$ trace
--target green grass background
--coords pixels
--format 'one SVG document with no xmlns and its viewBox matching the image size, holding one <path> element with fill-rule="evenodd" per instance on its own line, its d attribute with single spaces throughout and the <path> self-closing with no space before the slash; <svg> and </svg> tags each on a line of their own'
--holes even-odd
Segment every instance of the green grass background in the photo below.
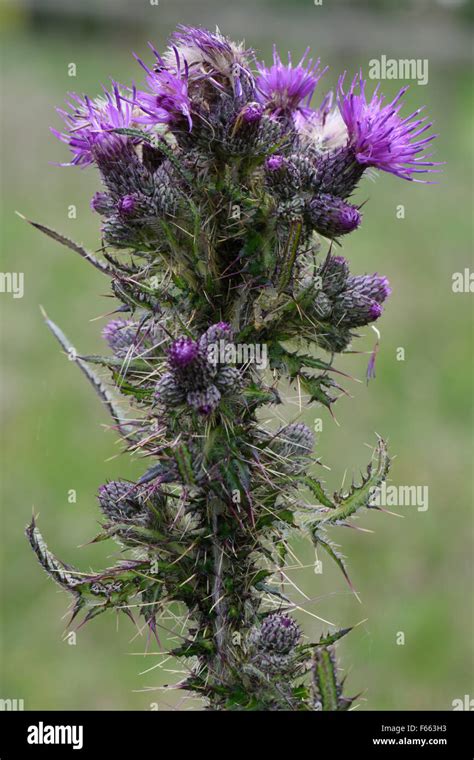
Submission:
<svg viewBox="0 0 474 760">
<path fill-rule="evenodd" d="M 128 621 L 105 615 L 79 631 L 75 647 L 64 639 L 64 616 L 69 600 L 41 572 L 22 532 L 33 508 L 40 513 L 40 527 L 55 554 L 81 568 L 98 568 L 111 559 L 112 546 L 82 547 L 97 531 L 96 489 L 108 478 L 138 476 L 143 466 L 120 455 L 120 448 L 96 397 L 75 366 L 64 358 L 42 322 L 39 303 L 84 352 L 100 351 L 102 321 L 90 321 L 110 308 L 105 279 L 81 260 L 31 229 L 14 214 L 15 209 L 60 230 L 93 249 L 98 244 L 98 221 L 88 207 L 98 179 L 94 171 L 52 167 L 51 162 L 66 160 L 66 151 L 48 131 L 49 124 L 59 125 L 53 109 L 70 89 L 94 95 L 111 74 L 121 82 L 140 76 L 129 51 L 144 54 L 148 37 L 160 48 L 176 22 L 217 22 L 227 34 L 245 39 L 268 58 L 271 48 L 270 30 L 252 20 L 255 5 L 262 19 L 266 7 L 272 35 L 281 51 L 291 46 L 295 56 L 308 44 L 332 67 L 325 85 L 334 85 L 341 69 L 354 71 L 387 50 L 362 29 L 354 29 L 354 43 L 344 49 L 325 30 L 332 10 L 301 3 L 236 3 L 231 10 L 212 0 L 200 15 L 196 4 L 162 2 L 158 9 L 142 3 L 141 14 L 148 24 L 120 23 L 111 10 L 110 23 L 101 24 L 94 10 L 79 24 L 68 14 L 60 19 L 4 6 L 2 151 L 3 271 L 25 272 L 25 298 L 0 293 L 2 336 L 2 587 L 1 697 L 24 698 L 26 709 L 147 709 L 156 701 L 162 708 L 178 705 L 183 695 L 147 690 L 175 681 L 179 675 L 149 669 L 161 660 L 153 651 L 143 657 L 145 645 Z M 452 294 L 451 274 L 472 266 L 472 86 L 470 66 L 443 48 L 443 22 L 429 59 L 430 84 L 410 87 L 405 114 L 424 102 L 436 122 L 438 158 L 448 161 L 438 185 L 424 187 L 385 176 L 361 184 L 358 199 L 368 199 L 363 226 L 343 244 L 354 272 L 377 271 L 388 274 L 394 291 L 380 325 L 382 337 L 375 382 L 347 384 L 354 399 L 341 399 L 336 406 L 337 426 L 324 409 L 311 408 L 303 417 L 311 424 L 317 416 L 324 420 L 317 451 L 330 468 L 326 483 L 334 488 L 366 466 L 376 432 L 388 438 L 394 459 L 392 483 L 429 486 L 429 510 L 399 509 L 403 519 L 379 513 L 365 515 L 357 524 L 375 532 L 366 534 L 339 528 L 332 536 L 343 545 L 362 604 L 351 595 L 338 571 L 323 556 L 323 575 L 313 574 L 314 550 L 302 540 L 293 547 L 306 568 L 290 574 L 311 601 L 294 592 L 293 599 L 313 614 L 296 613 L 307 636 L 316 637 L 324 627 L 312 614 L 342 626 L 365 620 L 338 648 L 350 693 L 363 692 L 359 709 L 450 709 L 452 700 L 472 691 L 473 598 L 472 593 L 472 294 Z M 338 366 L 363 379 L 367 355 L 340 358 Z M 374 334 L 368 327 L 357 348 L 367 351 L 373 346 Z M 392 96 L 402 82 L 385 82 L 383 90 Z M 68 489 L 77 489 L 77 504 L 68 503 Z M 422 15 L 414 18 L 422 41 L 424 24 Z M 405 220 L 396 219 L 397 205 L 405 205 Z M 67 64 L 77 65 L 77 78 L 68 77 Z M 396 361 L 397 347 L 405 348 L 405 361 Z M 70 204 L 77 207 L 77 219 L 67 218 Z M 403 647 L 396 644 L 398 631 L 406 634 Z"/>
</svg>

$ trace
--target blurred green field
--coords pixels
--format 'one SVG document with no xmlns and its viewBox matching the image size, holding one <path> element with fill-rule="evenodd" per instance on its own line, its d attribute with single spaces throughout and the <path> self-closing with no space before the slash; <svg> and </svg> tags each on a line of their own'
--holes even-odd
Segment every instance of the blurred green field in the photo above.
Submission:
<svg viewBox="0 0 474 760">
<path fill-rule="evenodd" d="M 451 709 L 452 700 L 473 693 L 472 474 L 473 387 L 472 294 L 451 292 L 451 274 L 472 267 L 472 72 L 468 65 L 437 53 L 435 44 L 427 87 L 411 86 L 405 114 L 424 102 L 437 125 L 436 154 L 448 163 L 437 185 L 425 187 L 383 176 L 363 183 L 357 198 L 368 199 L 363 226 L 343 246 L 354 272 L 378 271 L 388 275 L 394 291 L 380 325 L 382 336 L 375 382 L 347 382 L 352 399 L 342 398 L 336 406 L 337 425 L 323 409 L 313 408 L 304 415 L 310 425 L 317 416 L 324 421 L 317 451 L 328 466 L 327 485 L 335 488 L 367 465 L 376 432 L 388 438 L 393 456 L 392 484 L 429 486 L 429 509 L 422 513 L 411 507 L 397 510 L 403 517 L 367 513 L 358 524 L 374 532 L 365 534 L 340 528 L 332 536 L 343 545 L 362 604 L 351 594 L 337 570 L 323 556 L 323 574 L 313 573 L 314 549 L 301 541 L 294 548 L 305 568 L 290 575 L 311 601 L 294 591 L 293 600 L 313 614 L 297 613 L 306 635 L 314 638 L 325 627 L 312 614 L 344 627 L 365 620 L 338 648 L 350 693 L 362 692 L 359 709 Z M 53 167 L 50 163 L 66 160 L 66 151 L 48 131 L 49 124 L 59 125 L 54 110 L 70 89 L 94 95 L 110 76 L 125 82 L 140 75 L 128 51 L 144 52 L 148 37 L 160 48 L 176 22 L 196 22 L 196 9 L 184 16 L 177 2 L 173 10 L 165 3 L 165 23 L 151 20 L 147 30 L 132 24 L 113 29 L 50 24 L 41 18 L 31 25 L 23 13 L 6 13 L 3 62 L 2 169 L 2 215 L 3 271 L 25 272 L 25 298 L 0 293 L 2 336 L 2 586 L 1 697 L 25 699 L 25 709 L 148 709 L 153 701 L 163 707 L 180 704 L 181 694 L 147 690 L 179 679 L 179 675 L 152 668 L 162 659 L 151 646 L 148 656 L 129 621 L 103 616 L 79 630 L 75 647 L 64 640 L 64 617 L 69 601 L 41 572 L 22 532 L 33 510 L 40 513 L 40 528 L 56 555 L 76 566 L 98 568 L 109 561 L 114 548 L 103 544 L 79 548 L 97 533 L 98 520 L 95 493 L 105 479 L 137 476 L 144 467 L 122 456 L 115 434 L 102 428 L 109 422 L 92 390 L 73 364 L 67 361 L 41 321 L 40 303 L 83 352 L 100 351 L 102 321 L 90 321 L 108 310 L 107 285 L 100 274 L 20 221 L 15 210 L 64 232 L 92 249 L 98 245 L 98 223 L 88 204 L 98 182 L 94 171 Z M 334 85 L 341 69 L 355 70 L 382 51 L 367 37 L 363 53 L 355 44 L 342 59 L 334 54 L 321 16 L 309 21 L 280 2 L 279 12 L 286 21 L 274 36 L 278 47 L 285 52 L 291 42 L 296 56 L 309 43 L 331 68 L 325 86 Z M 252 22 L 251 6 L 245 3 L 229 15 L 216 2 L 204 4 L 224 32 L 245 39 L 268 58 L 271 47 L 267 34 Z M 368 355 L 352 355 L 340 359 L 337 366 L 363 379 Z M 356 349 L 369 351 L 375 335 L 369 327 Z M 394 95 L 401 82 L 384 82 L 383 92 Z M 78 66 L 75 80 L 67 75 L 70 61 Z M 77 490 L 77 504 L 68 503 L 68 490 Z M 405 220 L 395 217 L 398 205 L 405 205 Z M 397 633 L 405 632 L 405 646 L 396 645 Z M 77 208 L 77 219 L 67 218 L 70 204 Z M 396 360 L 398 347 L 405 348 L 405 361 Z"/>
</svg>

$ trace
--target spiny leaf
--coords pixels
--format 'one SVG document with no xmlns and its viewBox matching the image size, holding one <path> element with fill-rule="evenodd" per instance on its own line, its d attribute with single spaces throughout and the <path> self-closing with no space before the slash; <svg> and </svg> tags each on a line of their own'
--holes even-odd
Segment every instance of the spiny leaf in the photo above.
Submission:
<svg viewBox="0 0 474 760">
<path fill-rule="evenodd" d="M 319 642 L 313 646 L 324 647 L 330 646 L 353 630 L 353 627 L 341 629 L 331 634 L 329 633 L 326 635 L 322 635 L 319 640 Z"/>
<path fill-rule="evenodd" d="M 303 483 L 309 488 L 318 501 L 318 503 L 332 509 L 336 506 L 324 489 L 322 485 L 319 480 L 310 476 L 305 476 L 303 479 Z"/>
<path fill-rule="evenodd" d="M 129 438 L 134 434 L 134 429 L 121 414 L 114 399 L 101 380 L 85 362 L 78 357 L 74 347 L 59 327 L 47 316 L 46 312 L 42 309 L 42 313 L 45 320 L 46 324 L 67 354 L 79 367 L 94 388 L 116 423 L 119 431 L 125 437 Z"/>
<path fill-rule="evenodd" d="M 331 405 L 337 400 L 337 396 L 333 396 L 328 393 L 326 389 L 334 388 L 344 393 L 344 390 L 333 380 L 325 374 L 321 374 L 314 377 L 307 375 L 304 373 L 299 373 L 298 376 L 302 387 L 306 393 L 310 395 L 309 404 L 313 401 L 317 401 L 331 410 Z"/>
<path fill-rule="evenodd" d="M 54 581 L 64 588 L 76 594 L 77 592 L 77 585 L 83 582 L 77 570 L 57 559 L 49 550 L 36 524 L 35 519 L 33 515 L 31 522 L 26 528 L 25 533 L 31 546 L 35 552 L 39 562 L 49 576 Z"/>
<path fill-rule="evenodd" d="M 330 542 L 328 540 L 324 540 L 315 529 L 312 536 L 314 544 L 317 548 L 318 544 L 334 561 L 340 569 L 350 588 L 354 594 L 356 593 L 351 581 L 343 558 Z"/>
<path fill-rule="evenodd" d="M 348 709 L 355 698 L 350 698 L 344 697 L 342 691 L 343 683 L 339 680 L 334 652 L 332 647 L 324 646 L 315 649 L 313 656 L 312 671 L 312 681 L 313 699 L 321 711 L 344 711 Z"/>
<path fill-rule="evenodd" d="M 254 584 L 256 589 L 263 592 L 282 599 L 286 602 L 291 604 L 291 600 L 279 590 L 279 588 L 275 586 L 272 586 L 262 582 L 257 582 L 259 583 Z"/>
<path fill-rule="evenodd" d="M 141 358 L 128 360 L 128 357 L 120 358 L 107 356 L 93 355 L 80 355 L 79 359 L 90 364 L 94 364 L 105 367 L 109 369 L 116 369 L 122 371 L 126 370 L 128 372 L 147 372 L 150 370 L 150 366 L 146 360 Z"/>
<path fill-rule="evenodd" d="M 386 478 L 390 467 L 390 460 L 384 440 L 379 438 L 372 460 L 368 466 L 366 474 L 359 485 L 352 485 L 350 491 L 346 494 L 340 492 L 334 495 L 335 508 L 314 517 L 314 523 L 323 524 L 335 524 L 346 520 L 360 509 L 364 507 L 371 508 L 370 502 L 373 496 L 374 490 L 378 488 Z"/>
<path fill-rule="evenodd" d="M 142 401 L 151 398 L 153 395 L 153 390 L 149 388 L 136 386 L 124 379 L 122 372 L 118 371 L 114 371 L 112 376 L 117 387 L 123 395 L 131 395 L 138 401 Z"/>
<path fill-rule="evenodd" d="M 115 269 L 97 258 L 83 247 L 65 236 L 42 224 L 33 221 L 18 212 L 16 214 L 26 221 L 31 225 L 57 242 L 77 253 L 83 258 L 91 263 L 96 268 L 103 273 L 112 276 L 115 274 Z"/>
<path fill-rule="evenodd" d="M 313 369 L 320 369 L 326 371 L 331 371 L 349 378 L 347 374 L 335 368 L 330 364 L 318 358 L 296 352 L 287 351 L 278 341 L 273 341 L 269 349 L 271 365 L 277 368 L 283 368 L 288 375 L 293 378 L 299 374 L 303 367 L 307 367 Z"/>
<path fill-rule="evenodd" d="M 281 399 L 276 389 L 270 388 L 259 388 L 258 386 L 250 384 L 242 390 L 242 395 L 252 407 L 269 404 L 281 404 Z"/>
</svg>

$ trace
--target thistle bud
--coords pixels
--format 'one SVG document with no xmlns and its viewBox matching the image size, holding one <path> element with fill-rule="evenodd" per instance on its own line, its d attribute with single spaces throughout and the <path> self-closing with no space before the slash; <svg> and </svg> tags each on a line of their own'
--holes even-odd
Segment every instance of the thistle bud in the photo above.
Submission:
<svg viewBox="0 0 474 760">
<path fill-rule="evenodd" d="M 279 154 L 274 154 L 267 158 L 265 162 L 265 168 L 270 172 L 277 172 L 283 168 L 285 164 L 285 157 Z"/>
<path fill-rule="evenodd" d="M 255 102 L 251 102 L 246 105 L 242 112 L 242 117 L 245 122 L 249 124 L 260 122 L 263 114 L 263 108 L 260 104 Z"/>
<path fill-rule="evenodd" d="M 224 392 L 232 391 L 238 389 L 241 385 L 242 381 L 240 372 L 237 368 L 228 366 L 220 369 L 215 379 L 215 383 L 218 388 Z"/>
<path fill-rule="evenodd" d="M 102 192 L 96 192 L 92 198 L 90 204 L 91 209 L 97 213 L 103 216 L 111 215 L 114 211 L 114 202 L 110 195 L 106 193 Z"/>
<path fill-rule="evenodd" d="M 334 238 L 351 232 L 357 228 L 361 221 L 361 215 L 356 207 L 334 196 L 327 194 L 321 194 L 312 199 L 308 205 L 307 214 L 309 222 L 319 234 L 329 238 Z"/>
<path fill-rule="evenodd" d="M 341 256 L 330 256 L 324 263 L 318 272 L 322 280 L 322 286 L 325 293 L 331 297 L 336 295 L 346 288 L 346 284 L 349 274 L 349 267 L 345 258 Z"/>
<path fill-rule="evenodd" d="M 334 303 L 333 317 L 335 322 L 339 325 L 350 327 L 364 326 L 376 320 L 381 316 L 383 309 L 381 304 L 367 296 L 357 291 L 346 291 L 338 296 Z"/>
<path fill-rule="evenodd" d="M 111 320 L 102 331 L 102 336 L 112 350 L 115 356 L 119 358 L 124 358 L 128 353 L 138 352 L 136 347 L 139 324 L 131 320 Z"/>
<path fill-rule="evenodd" d="M 279 654 L 289 654 L 298 644 L 301 637 L 301 631 L 298 625 L 291 617 L 284 614 L 275 613 L 267 616 L 260 627 L 258 645 L 262 649 Z"/>
<path fill-rule="evenodd" d="M 221 393 L 215 385 L 211 385 L 203 391 L 190 391 L 187 395 L 186 399 L 188 404 L 200 414 L 206 416 L 212 413 L 218 406 L 221 398 Z"/>
<path fill-rule="evenodd" d="M 311 454 L 314 446 L 314 436 L 311 430 L 303 423 L 292 423 L 280 429 L 272 443 L 272 448 L 280 455 L 284 457 L 297 459 Z"/>
<path fill-rule="evenodd" d="M 388 278 L 377 274 L 372 275 L 352 276 L 348 278 L 346 285 L 346 290 L 354 292 L 354 290 L 382 304 L 391 293 L 391 290 Z"/>
<path fill-rule="evenodd" d="M 208 328 L 199 339 L 199 347 L 203 355 L 208 356 L 210 347 L 213 347 L 214 351 L 221 343 L 224 346 L 233 342 L 233 331 L 231 325 L 225 322 L 219 322 Z"/>
<path fill-rule="evenodd" d="M 325 319 L 331 314 L 332 308 L 332 303 L 329 297 L 324 291 L 320 291 L 316 296 L 313 306 L 314 312 L 317 318 L 321 319 Z"/>
<path fill-rule="evenodd" d="M 112 481 L 99 487 L 98 495 L 99 506 L 106 517 L 113 522 L 121 522 L 132 518 L 144 511 L 144 507 L 135 490 L 135 484 L 127 481 Z"/>
<path fill-rule="evenodd" d="M 179 386 L 173 374 L 169 372 L 163 375 L 158 381 L 155 387 L 154 397 L 157 402 L 166 406 L 173 407 L 182 404 L 185 400 L 185 392 L 183 388 Z"/>
</svg>

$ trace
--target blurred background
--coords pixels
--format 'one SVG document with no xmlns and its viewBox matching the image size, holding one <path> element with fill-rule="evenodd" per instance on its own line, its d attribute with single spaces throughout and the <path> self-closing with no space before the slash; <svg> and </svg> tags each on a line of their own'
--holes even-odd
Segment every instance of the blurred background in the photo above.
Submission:
<svg viewBox="0 0 474 760">
<path fill-rule="evenodd" d="M 25 273 L 24 298 L 0 293 L 3 385 L 1 638 L 0 698 L 24 699 L 25 709 L 150 709 L 150 705 L 200 708 L 196 703 L 181 704 L 182 694 L 158 689 L 181 676 L 156 668 L 163 658 L 137 634 L 129 621 L 104 615 L 81 629 L 73 646 L 64 635 L 68 598 L 42 573 L 22 533 L 33 509 L 40 514 L 39 526 L 53 552 L 80 569 L 99 568 L 110 562 L 113 545 L 82 546 L 98 531 L 97 487 L 107 479 L 139 476 L 144 466 L 123 456 L 100 403 L 76 367 L 66 360 L 41 320 L 40 303 L 82 352 L 100 352 L 103 321 L 91 321 L 111 308 L 101 274 L 24 223 L 14 210 L 53 227 L 94 249 L 98 244 L 98 219 L 88 207 L 99 181 L 94 171 L 55 167 L 54 162 L 69 161 L 67 151 L 48 131 L 61 123 L 54 111 L 69 89 L 94 96 L 111 76 L 125 84 L 141 77 L 130 51 L 145 55 L 149 38 L 159 50 L 178 22 L 214 27 L 254 48 L 268 61 L 273 41 L 284 55 L 291 49 L 295 60 L 308 44 L 330 69 L 319 89 L 334 87 L 342 70 L 367 72 L 372 58 L 428 59 L 429 79 L 425 86 L 409 81 L 405 115 L 424 103 L 435 122 L 437 159 L 448 162 L 438 184 L 421 186 L 384 175 L 361 184 L 357 199 L 366 200 L 364 226 L 344 244 L 354 273 L 379 271 L 389 276 L 394 291 L 379 326 L 382 334 L 375 381 L 345 383 L 354 399 L 341 399 L 336 406 L 337 424 L 324 409 L 312 408 L 304 417 L 311 426 L 318 416 L 324 423 L 317 450 L 327 466 L 327 487 L 336 488 L 366 467 L 376 432 L 388 438 L 394 457 L 391 484 L 429 487 L 429 510 L 422 512 L 411 506 L 397 509 L 401 517 L 367 512 L 357 524 L 373 532 L 334 530 L 331 537 L 343 546 L 361 603 L 350 593 L 341 575 L 323 555 L 323 574 L 314 574 L 314 550 L 302 540 L 294 548 L 304 567 L 290 575 L 306 597 L 293 589 L 292 597 L 301 610 L 296 613 L 307 636 L 314 638 L 328 628 L 315 615 L 341 627 L 361 623 L 338 647 L 350 694 L 361 692 L 358 709 L 451 709 L 453 700 L 473 693 L 472 454 L 472 392 L 473 388 L 472 293 L 452 293 L 452 274 L 472 268 L 473 143 L 472 36 L 474 5 L 470 0 L 370 0 L 357 2 L 298 0 L 198 0 L 80 0 L 4 0 L 0 7 L 3 55 L 2 164 L 2 271 Z M 338 359 L 338 367 L 363 380 L 369 355 L 357 354 Z M 375 335 L 369 327 L 355 348 L 367 352 L 374 346 Z M 391 98 L 405 82 L 384 80 L 381 90 Z M 77 492 L 77 503 L 67 501 L 70 488 Z M 170 660 L 164 667 L 172 671 L 180 668 Z M 404 206 L 404 218 L 396 218 L 399 205 Z"/>
</svg>

